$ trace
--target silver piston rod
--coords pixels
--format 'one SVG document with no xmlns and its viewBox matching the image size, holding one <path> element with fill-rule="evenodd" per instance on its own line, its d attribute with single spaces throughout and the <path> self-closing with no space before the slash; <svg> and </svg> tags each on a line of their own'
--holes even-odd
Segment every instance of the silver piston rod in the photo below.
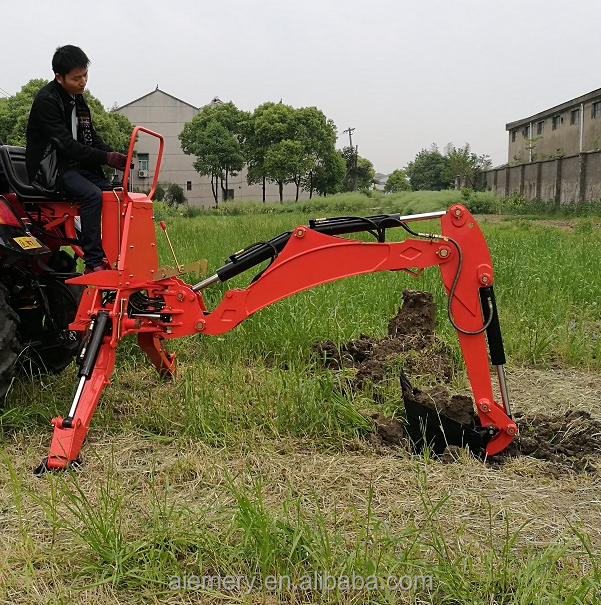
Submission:
<svg viewBox="0 0 601 605">
<path fill-rule="evenodd" d="M 92 321 L 90 337 L 80 356 L 81 364 L 79 372 L 79 382 L 68 416 L 63 420 L 63 428 L 70 428 L 72 422 L 75 416 L 80 399 L 86 382 L 90 377 L 94 369 L 102 341 L 110 326 L 110 320 L 108 311 L 99 311 L 97 315 Z"/>
</svg>

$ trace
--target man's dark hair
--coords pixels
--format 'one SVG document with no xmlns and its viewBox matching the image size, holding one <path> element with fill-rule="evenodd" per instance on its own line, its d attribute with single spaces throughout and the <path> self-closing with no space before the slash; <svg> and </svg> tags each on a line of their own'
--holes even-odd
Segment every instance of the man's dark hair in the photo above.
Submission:
<svg viewBox="0 0 601 605">
<path fill-rule="evenodd" d="M 86 68 L 89 66 L 90 62 L 83 50 L 78 47 L 71 45 L 65 45 L 67 46 L 58 47 L 56 50 L 52 60 L 52 66 L 53 72 L 58 74 L 64 77 L 72 70 L 76 68 Z"/>
</svg>

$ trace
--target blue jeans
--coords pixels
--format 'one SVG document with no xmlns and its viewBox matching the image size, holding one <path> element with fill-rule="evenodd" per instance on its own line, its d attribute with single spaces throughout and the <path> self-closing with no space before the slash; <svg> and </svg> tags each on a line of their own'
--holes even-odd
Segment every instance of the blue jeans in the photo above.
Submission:
<svg viewBox="0 0 601 605">
<path fill-rule="evenodd" d="M 105 255 L 102 247 L 101 232 L 102 191 L 109 191 L 113 188 L 105 179 L 75 163 L 71 163 L 63 174 L 63 188 L 68 197 L 72 198 L 80 203 L 81 229 L 81 244 L 84 256 L 84 262 L 87 267 L 93 268 L 102 264 Z"/>
</svg>

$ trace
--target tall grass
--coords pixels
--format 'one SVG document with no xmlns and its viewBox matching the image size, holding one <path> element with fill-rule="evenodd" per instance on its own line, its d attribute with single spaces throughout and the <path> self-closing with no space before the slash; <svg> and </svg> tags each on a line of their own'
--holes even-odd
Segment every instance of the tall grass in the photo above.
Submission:
<svg viewBox="0 0 601 605">
<path fill-rule="evenodd" d="M 254 214 L 294 214 L 311 215 L 324 212 L 335 215 L 350 213 L 358 215 L 376 214 L 382 210 L 404 214 L 442 210 L 459 201 L 465 201 L 466 195 L 458 191 L 433 191 L 401 192 L 385 195 L 378 191 L 372 191 L 337 194 L 325 197 L 317 197 L 307 200 L 265 203 L 257 201 L 253 202 L 226 202 L 212 208 L 202 210 L 190 207 L 170 208 L 160 203 L 155 205 L 160 217 L 171 216 L 179 216 L 187 218 L 199 216 L 234 216 Z M 487 207 L 494 203 L 495 197 L 488 192 L 475 192 L 467 196 L 472 203 Z"/>
<path fill-rule="evenodd" d="M 587 221 L 580 222 L 575 229 L 566 230 L 555 227 L 538 226 L 527 220 L 494 227 L 486 227 L 485 231 L 495 264 L 501 314 L 508 351 L 514 363 L 522 364 L 551 365 L 556 364 L 599 369 L 601 361 L 601 352 L 598 334 L 601 318 L 600 300 L 598 294 L 601 275 L 596 259 L 601 252 L 601 233 Z"/>
<path fill-rule="evenodd" d="M 601 272 L 596 261 L 601 251 L 601 234 L 590 218 L 580 218 L 571 229 L 535 225 L 536 221 L 521 219 L 481 224 L 493 258 L 500 315 L 506 343 L 512 362 L 542 365 L 561 364 L 577 367 L 600 368 L 601 360 L 597 330 L 601 321 L 598 294 Z M 428 269 L 416 280 L 403 273 L 362 276 L 323 286 L 278 303 L 262 311 L 225 339 L 222 349 L 226 355 L 231 346 L 245 348 L 244 354 L 279 358 L 284 363 L 291 363 L 294 357 L 306 357 L 311 343 L 320 338 L 346 339 L 357 336 L 360 331 L 381 334 L 400 303 L 402 290 L 408 287 L 432 291 L 437 302 L 440 331 L 451 344 L 456 340 L 445 315 L 446 298 L 436 269 Z M 217 269 L 229 254 L 253 242 L 268 239 L 299 224 L 306 224 L 309 216 L 292 203 L 286 203 L 284 211 L 275 213 L 268 219 L 246 207 L 247 214 L 226 215 L 217 210 L 192 219 L 172 216 L 170 224 L 182 256 L 191 259 L 201 256 L 209 260 L 209 273 Z M 424 206 L 412 207 L 413 201 L 408 201 L 406 207 L 413 212 L 439 209 L 461 199 L 460 192 L 418 192 L 406 194 L 406 200 L 428 200 Z M 226 284 L 205 290 L 208 305 L 216 305 L 227 287 L 246 287 L 254 273 L 250 271 Z M 391 201 L 384 195 L 387 206 L 383 211 L 396 211 L 405 197 L 399 195 Z M 404 231 L 391 229 L 388 236 L 390 240 L 404 238 Z M 329 214 L 335 214 L 340 205 L 333 196 Z M 365 203 L 364 196 L 357 194 L 359 202 Z M 265 330 L 269 324 L 276 329 Z"/>
</svg>

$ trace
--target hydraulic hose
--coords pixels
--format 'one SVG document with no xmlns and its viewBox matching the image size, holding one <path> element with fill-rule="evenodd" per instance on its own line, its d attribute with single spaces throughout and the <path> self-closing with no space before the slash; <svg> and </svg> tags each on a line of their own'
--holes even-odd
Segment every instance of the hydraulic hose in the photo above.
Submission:
<svg viewBox="0 0 601 605">
<path fill-rule="evenodd" d="M 406 221 L 438 218 L 444 215 L 445 211 L 434 212 L 403 216 L 396 214 L 375 215 L 366 217 L 336 217 L 321 219 L 310 219 L 308 228 L 320 233 L 333 236 L 362 232 L 371 232 L 378 241 L 384 241 L 385 229 L 393 227 L 404 226 Z M 224 282 L 249 269 L 267 260 L 273 260 L 285 246 L 292 235 L 292 230 L 281 234 L 267 241 L 256 243 L 240 251 L 230 255 L 229 260 L 212 276 L 193 286 L 192 290 L 197 291 L 219 281 Z"/>
</svg>

